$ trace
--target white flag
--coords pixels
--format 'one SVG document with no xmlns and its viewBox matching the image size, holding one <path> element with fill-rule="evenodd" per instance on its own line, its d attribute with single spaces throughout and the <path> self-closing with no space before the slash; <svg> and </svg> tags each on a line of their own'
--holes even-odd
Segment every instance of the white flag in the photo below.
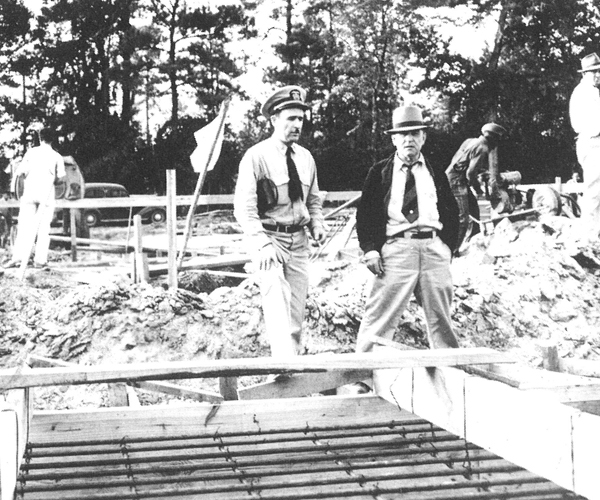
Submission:
<svg viewBox="0 0 600 500">
<path fill-rule="evenodd" d="M 192 166 L 195 172 L 200 172 L 209 171 L 213 169 L 220 155 L 223 140 L 225 120 L 229 101 L 227 100 L 222 103 L 219 114 L 215 119 L 205 126 L 194 133 L 197 146 L 190 157 Z"/>
</svg>

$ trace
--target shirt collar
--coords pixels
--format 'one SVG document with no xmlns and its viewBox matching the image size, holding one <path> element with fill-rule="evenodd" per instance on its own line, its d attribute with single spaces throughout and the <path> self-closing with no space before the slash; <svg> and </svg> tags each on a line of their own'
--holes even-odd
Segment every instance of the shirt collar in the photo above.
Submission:
<svg viewBox="0 0 600 500">
<path fill-rule="evenodd" d="M 406 170 L 410 165 L 407 163 L 401 158 L 400 158 L 397 153 L 395 156 L 395 160 L 400 169 Z M 424 165 L 424 158 L 422 154 L 420 152 L 419 156 L 415 162 L 411 164 L 414 167 L 418 167 Z"/>
<path fill-rule="evenodd" d="M 275 146 L 275 148 L 283 154 L 285 154 L 288 148 L 289 147 L 291 147 L 293 152 L 295 152 L 295 143 L 290 143 L 290 145 L 289 146 L 280 141 L 280 140 L 273 137 L 271 137 L 272 140 Z"/>
</svg>

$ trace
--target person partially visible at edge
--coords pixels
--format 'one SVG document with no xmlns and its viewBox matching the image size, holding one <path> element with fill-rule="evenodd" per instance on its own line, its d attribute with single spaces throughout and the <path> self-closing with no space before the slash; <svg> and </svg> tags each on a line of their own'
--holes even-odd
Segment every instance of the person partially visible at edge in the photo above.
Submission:
<svg viewBox="0 0 600 500">
<path fill-rule="evenodd" d="M 454 155 L 446 171 L 449 182 L 459 207 L 459 231 L 457 249 L 459 249 L 464 241 L 471 223 L 470 218 L 471 214 L 475 219 L 480 220 L 479 209 L 476 196 L 472 192 L 471 187 L 475 192 L 477 196 L 483 196 L 484 192 L 478 178 L 483 175 L 490 180 L 491 198 L 495 195 L 494 191 L 497 190 L 498 160 L 497 147 L 500 141 L 506 136 L 507 132 L 505 128 L 495 123 L 487 123 L 482 127 L 480 136 L 476 138 L 469 138 L 464 141 Z M 476 234 L 480 229 L 474 225 L 472 235 Z"/>
<path fill-rule="evenodd" d="M 297 86 L 286 86 L 275 91 L 262 106 L 262 114 L 270 121 L 273 131 L 269 138 L 251 147 L 245 154 L 240 163 L 234 198 L 234 214 L 248 240 L 254 253 L 253 262 L 258 274 L 265 326 L 273 357 L 288 357 L 302 353 L 301 337 L 309 280 L 308 270 L 310 251 L 308 230 L 317 243 L 324 243 L 326 233 L 315 161 L 309 151 L 298 144 L 308 107 L 305 90 Z M 259 211 L 257 184 L 264 176 L 270 178 L 276 187 L 277 203 L 263 212 Z"/>
<path fill-rule="evenodd" d="M 39 146 L 34 147 L 27 151 L 15 172 L 15 176 L 24 175 L 23 193 L 20 200 L 17 234 L 10 261 L 4 267 L 16 267 L 24 260 L 28 260 L 35 243 L 34 267 L 42 267 L 47 265 L 50 241 L 50 229 L 55 207 L 55 180 L 66 175 L 63 157 L 53 149 L 52 144 L 55 135 L 52 130 L 45 128 L 38 132 Z"/>
<path fill-rule="evenodd" d="M 452 254 L 456 247 L 458 234 L 458 207 L 443 170 L 434 168 L 423 155 L 421 151 L 426 139 L 426 129 L 421 110 L 415 106 L 402 106 L 393 111 L 393 127 L 387 131 L 396 149 L 395 153 L 372 166 L 367 175 L 357 211 L 356 228 L 360 246 L 364 253 L 363 260 L 373 275 L 371 285 L 357 339 L 356 352 L 367 352 L 373 349 L 375 335 L 392 341 L 394 332 L 413 293 L 424 310 L 430 348 L 458 348 L 458 342 L 453 330 L 450 313 L 453 291 L 452 279 L 450 267 Z"/>
<path fill-rule="evenodd" d="M 580 82 L 575 88 L 570 98 L 569 109 L 571 124 L 576 134 L 576 148 L 577 158 L 583 172 L 583 194 L 580 204 L 581 211 L 580 226 L 580 243 L 585 246 L 589 243 L 597 242 L 600 231 L 600 58 L 595 52 L 584 57 L 581 61 L 581 69 L 582 77 Z"/>
</svg>

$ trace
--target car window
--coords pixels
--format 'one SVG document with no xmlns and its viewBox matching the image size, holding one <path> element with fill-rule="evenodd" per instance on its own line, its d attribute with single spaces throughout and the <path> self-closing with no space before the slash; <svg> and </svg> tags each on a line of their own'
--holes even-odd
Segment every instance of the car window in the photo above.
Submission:
<svg viewBox="0 0 600 500">
<path fill-rule="evenodd" d="M 127 197 L 128 195 L 127 191 L 117 188 L 113 188 L 108 191 L 108 196 L 111 197 Z"/>
<path fill-rule="evenodd" d="M 85 193 L 85 197 L 88 198 L 100 198 L 104 197 L 104 191 L 100 188 L 86 188 Z"/>
</svg>

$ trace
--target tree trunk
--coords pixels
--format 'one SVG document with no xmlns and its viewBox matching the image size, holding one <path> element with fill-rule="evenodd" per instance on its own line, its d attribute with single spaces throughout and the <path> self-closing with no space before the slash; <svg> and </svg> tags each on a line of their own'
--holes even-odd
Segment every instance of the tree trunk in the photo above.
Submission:
<svg viewBox="0 0 600 500">
<path fill-rule="evenodd" d="M 494 46 L 489 59 L 488 67 L 491 69 L 497 69 L 503 45 L 504 32 L 509 12 L 514 7 L 514 0 L 501 0 L 501 10 L 498 21 L 498 28 L 495 37 Z"/>
<path fill-rule="evenodd" d="M 175 124 L 178 120 L 178 90 L 177 81 L 176 58 L 176 44 L 175 37 L 177 25 L 177 13 L 179 5 L 179 0 L 176 0 L 173 4 L 169 29 L 169 68 L 168 72 L 170 84 L 172 109 L 171 116 L 171 121 Z"/>
</svg>

